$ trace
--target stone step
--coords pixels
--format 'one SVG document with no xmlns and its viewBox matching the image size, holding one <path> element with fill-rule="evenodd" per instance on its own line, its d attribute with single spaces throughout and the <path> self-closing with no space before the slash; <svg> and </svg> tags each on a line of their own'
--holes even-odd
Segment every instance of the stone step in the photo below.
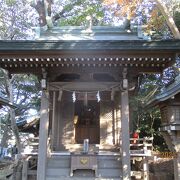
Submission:
<svg viewBox="0 0 180 180">
<path fill-rule="evenodd" d="M 98 169 L 98 176 L 101 177 L 111 177 L 116 178 L 121 176 L 121 171 L 120 169 L 116 169 L 112 168 L 114 169 Z M 70 169 L 68 168 L 48 168 L 47 170 L 47 174 L 45 175 L 50 176 L 64 176 L 66 177 L 70 175 Z M 92 170 L 75 170 L 73 174 L 74 174 L 75 177 L 94 177 L 94 171 Z"/>
<path fill-rule="evenodd" d="M 99 155 L 98 157 L 97 155 L 98 169 L 98 175 L 99 179 L 101 177 L 106 179 L 119 178 L 121 175 L 121 170 L 122 166 L 121 159 L 119 155 Z M 60 178 L 66 177 L 67 178 L 70 174 L 70 168 L 71 156 L 69 155 L 61 155 L 57 156 L 53 156 L 50 158 L 48 160 L 47 170 L 47 174 L 46 174 L 49 178 L 53 177 Z M 80 178 L 84 177 L 83 178 L 87 177 L 90 178 L 94 178 L 95 175 L 93 170 L 79 170 L 79 169 L 74 171 L 74 175 L 73 178 L 77 178 L 76 177 Z"/>
<path fill-rule="evenodd" d="M 121 180 L 122 178 L 121 177 L 115 178 L 110 178 L 98 177 L 99 178 L 92 177 L 48 177 L 47 175 L 46 180 Z"/>
<path fill-rule="evenodd" d="M 71 154 L 70 156 L 70 153 L 66 155 L 61 154 L 63 155 L 53 155 L 49 158 L 52 159 L 57 159 L 66 158 L 70 158 Z"/>
<path fill-rule="evenodd" d="M 46 180 L 121 180 L 122 178 L 121 177 L 115 178 L 106 178 L 100 177 L 96 178 L 92 177 L 48 177 L 47 175 Z"/>
<path fill-rule="evenodd" d="M 98 158 L 98 166 L 99 170 L 101 168 L 120 168 L 121 166 L 121 160 L 119 159 L 102 159 Z M 70 158 L 63 158 L 59 159 L 50 159 L 49 158 L 47 167 L 54 168 L 63 168 L 63 167 L 67 168 L 69 167 L 70 169 Z"/>
<path fill-rule="evenodd" d="M 50 168 L 64 168 L 62 167 L 66 168 L 70 168 L 70 156 L 61 156 L 63 157 L 59 157 L 55 158 L 56 157 L 50 158 L 48 160 L 47 167 Z"/>
<path fill-rule="evenodd" d="M 70 169 L 68 168 L 47 168 L 46 175 L 49 176 L 69 176 L 70 174 Z"/>
<path fill-rule="evenodd" d="M 109 164 L 111 164 L 110 162 L 117 162 L 118 165 L 121 164 L 121 157 L 119 156 L 111 156 L 99 155 L 101 156 L 97 156 L 98 163 L 99 162 L 109 162 Z M 69 162 L 71 158 L 71 156 L 69 155 L 62 155 L 60 156 L 52 156 L 52 157 L 48 159 L 49 164 L 51 164 L 55 162 L 58 163 L 58 161 L 61 165 L 62 161 L 65 161 Z M 105 166 L 103 165 L 102 165 L 103 167 Z"/>
<path fill-rule="evenodd" d="M 121 172 L 120 169 L 98 169 L 98 177 L 111 178 L 116 178 L 121 176 Z M 95 172 L 92 170 L 75 170 L 73 174 L 74 177 L 95 177 Z"/>
<path fill-rule="evenodd" d="M 92 170 L 84 170 L 76 169 L 78 170 L 74 170 L 73 173 L 73 177 L 95 177 L 95 172 Z"/>
<path fill-rule="evenodd" d="M 104 168 L 121 168 L 122 164 L 121 166 L 122 161 L 121 163 L 121 158 L 117 156 L 118 157 L 114 156 L 116 157 L 110 157 L 98 156 L 97 161 L 98 159 L 98 167 L 99 169 Z"/>
<path fill-rule="evenodd" d="M 60 162 L 58 161 L 54 161 L 48 162 L 47 167 L 48 168 L 70 168 L 70 160 L 61 160 Z"/>
<path fill-rule="evenodd" d="M 98 155 L 97 153 L 97 158 L 100 160 L 120 160 L 121 159 L 120 155 Z M 50 159 L 54 160 L 63 159 L 70 159 L 71 157 L 70 153 L 69 155 L 58 155 L 60 156 L 56 155 L 57 156 L 54 155 L 49 158 Z"/>
<path fill-rule="evenodd" d="M 120 169 L 121 168 L 117 169 L 111 168 L 113 169 L 108 168 L 110 169 L 98 169 L 98 173 L 99 177 L 114 178 L 120 177 L 122 174 L 122 173 Z"/>
</svg>

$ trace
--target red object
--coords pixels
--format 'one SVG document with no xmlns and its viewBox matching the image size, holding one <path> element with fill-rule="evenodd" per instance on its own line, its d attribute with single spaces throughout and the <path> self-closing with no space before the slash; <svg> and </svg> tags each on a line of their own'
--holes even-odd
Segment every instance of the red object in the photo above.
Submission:
<svg viewBox="0 0 180 180">
<path fill-rule="evenodd" d="M 133 143 L 134 144 L 138 143 L 137 142 L 138 137 L 139 139 L 139 133 L 135 132 L 134 132 L 132 136 L 134 138 Z"/>
<path fill-rule="evenodd" d="M 137 138 L 135 139 L 139 138 L 139 134 L 136 132 L 133 133 L 133 138 Z"/>
</svg>

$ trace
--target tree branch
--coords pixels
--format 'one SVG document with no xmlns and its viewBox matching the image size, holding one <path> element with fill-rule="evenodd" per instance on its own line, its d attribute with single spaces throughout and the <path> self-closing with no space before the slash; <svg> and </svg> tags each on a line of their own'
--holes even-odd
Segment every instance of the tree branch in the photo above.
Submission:
<svg viewBox="0 0 180 180">
<path fill-rule="evenodd" d="M 76 5 L 80 5 L 82 1 L 83 0 L 78 0 L 74 2 L 74 3 L 66 5 L 61 12 L 58 13 L 52 17 L 52 19 L 53 23 L 59 19 L 66 16 L 63 15 L 67 12 L 70 12 L 74 7 Z"/>
<path fill-rule="evenodd" d="M 163 0 L 150 0 L 156 2 L 157 6 L 161 12 L 163 16 L 164 16 L 168 26 L 170 29 L 175 39 L 180 39 L 180 33 L 173 19 L 170 14 L 170 13 L 165 5 L 162 1 Z"/>
<path fill-rule="evenodd" d="M 47 23 L 46 18 L 45 6 L 44 1 L 42 1 L 38 0 L 36 4 L 32 3 L 34 4 L 31 4 L 31 7 L 35 8 L 37 12 L 39 15 L 39 24 L 41 27 L 46 26 Z"/>
<path fill-rule="evenodd" d="M 50 16 L 51 16 L 51 7 L 53 3 L 53 0 L 46 0 L 47 4 L 47 15 Z"/>
</svg>

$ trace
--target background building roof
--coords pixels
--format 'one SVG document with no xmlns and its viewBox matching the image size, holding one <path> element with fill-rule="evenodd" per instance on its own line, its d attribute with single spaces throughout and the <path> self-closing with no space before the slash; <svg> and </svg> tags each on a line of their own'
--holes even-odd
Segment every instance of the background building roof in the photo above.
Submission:
<svg viewBox="0 0 180 180">
<path fill-rule="evenodd" d="M 149 101 L 147 105 L 150 106 L 157 105 L 159 103 L 167 100 L 174 97 L 176 95 L 180 93 L 180 75 L 176 77 L 175 81 L 166 88 L 162 90 L 162 92 L 156 96 L 150 101 Z"/>
</svg>

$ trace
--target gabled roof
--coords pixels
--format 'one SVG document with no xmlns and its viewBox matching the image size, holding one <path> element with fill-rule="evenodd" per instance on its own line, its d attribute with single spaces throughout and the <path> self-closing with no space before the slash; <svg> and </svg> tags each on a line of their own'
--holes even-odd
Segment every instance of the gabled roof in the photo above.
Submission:
<svg viewBox="0 0 180 180">
<path fill-rule="evenodd" d="M 0 67 L 9 70 L 10 73 L 31 73 L 39 75 L 42 75 L 42 68 L 48 69 L 49 76 L 55 75 L 53 74 L 55 69 L 59 72 L 65 71 L 65 69 L 69 70 L 70 68 L 78 70 L 84 68 L 95 68 L 100 69 L 109 67 L 109 69 L 119 69 L 120 72 L 124 67 L 134 72 L 135 76 L 139 73 L 153 73 L 162 72 L 165 68 L 170 66 L 175 63 L 176 58 L 180 53 L 180 40 L 166 40 L 152 41 L 143 39 L 138 37 L 138 33 L 130 32 L 114 27 L 94 28 L 87 31 L 77 27 L 74 29 L 69 27 L 66 29 L 64 28 L 52 29 L 40 32 L 40 36 L 37 40 L 29 41 L 30 40 L 22 41 L 0 41 Z"/>
</svg>

